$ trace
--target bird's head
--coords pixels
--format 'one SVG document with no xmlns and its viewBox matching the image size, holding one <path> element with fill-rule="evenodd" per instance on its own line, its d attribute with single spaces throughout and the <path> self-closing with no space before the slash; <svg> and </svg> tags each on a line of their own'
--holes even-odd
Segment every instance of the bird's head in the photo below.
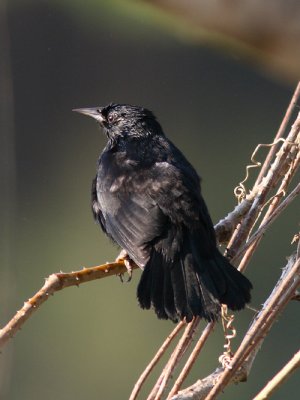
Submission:
<svg viewBox="0 0 300 400">
<path fill-rule="evenodd" d="M 132 105 L 120 104 L 116 104 L 112 103 L 104 107 L 82 108 L 72 110 L 74 111 L 94 118 L 101 126 L 103 128 L 109 139 L 113 140 L 119 137 L 129 138 L 130 137 L 144 137 L 149 136 L 155 133 L 161 132 L 161 128 L 152 112 L 142 107 Z"/>
</svg>

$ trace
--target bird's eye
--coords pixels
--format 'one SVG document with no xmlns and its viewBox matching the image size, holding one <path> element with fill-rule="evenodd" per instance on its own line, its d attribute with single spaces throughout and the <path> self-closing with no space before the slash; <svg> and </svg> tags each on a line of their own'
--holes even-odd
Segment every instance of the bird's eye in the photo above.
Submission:
<svg viewBox="0 0 300 400">
<path fill-rule="evenodd" d="M 107 117 L 109 123 L 111 123 L 115 121 L 117 116 L 115 113 L 112 113 L 108 115 L 108 119 Z"/>
</svg>

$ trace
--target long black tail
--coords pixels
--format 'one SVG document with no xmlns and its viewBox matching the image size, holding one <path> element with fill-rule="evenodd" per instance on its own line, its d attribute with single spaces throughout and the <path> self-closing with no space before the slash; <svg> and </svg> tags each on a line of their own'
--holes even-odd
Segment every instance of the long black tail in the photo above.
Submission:
<svg viewBox="0 0 300 400">
<path fill-rule="evenodd" d="M 231 310 L 241 310 L 251 299 L 250 292 L 252 285 L 249 280 L 236 269 L 229 262 L 216 248 L 212 258 L 207 258 L 196 255 L 189 251 L 179 255 L 172 261 L 167 261 L 163 254 L 153 249 L 150 259 L 143 272 L 138 286 L 137 295 L 140 306 L 145 309 L 153 307 L 158 317 L 162 319 L 170 319 L 175 322 L 185 318 L 188 322 L 192 320 L 193 316 L 199 316 L 209 321 L 217 320 L 220 314 L 221 304 L 226 304 Z"/>
</svg>

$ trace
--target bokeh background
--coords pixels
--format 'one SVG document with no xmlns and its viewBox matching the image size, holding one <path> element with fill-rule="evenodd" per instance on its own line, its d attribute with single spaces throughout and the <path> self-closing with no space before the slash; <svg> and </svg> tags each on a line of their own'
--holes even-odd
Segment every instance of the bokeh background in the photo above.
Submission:
<svg viewBox="0 0 300 400">
<path fill-rule="evenodd" d="M 1 166 L 1 211 L 2 231 L 0 317 L 2 326 L 42 284 L 46 276 L 60 270 L 67 271 L 100 264 L 114 259 L 119 251 L 104 236 L 93 222 L 90 210 L 90 185 L 95 172 L 97 158 L 105 143 L 105 137 L 93 121 L 71 112 L 71 108 L 102 105 L 112 101 L 144 105 L 155 113 L 168 135 L 184 152 L 203 178 L 203 191 L 215 223 L 237 204 L 232 190 L 243 177 L 250 155 L 257 144 L 271 142 L 281 120 L 294 88 L 292 83 L 276 78 L 241 57 L 239 51 L 208 47 L 170 25 L 166 28 L 162 17 L 134 2 L 106 1 L 46 1 L 12 0 L 1 5 L 2 37 L 2 72 Z M 135 292 L 140 272 L 135 270 L 132 282 L 124 285 L 115 277 L 64 290 L 49 300 L 26 324 L 0 355 L 0 398 L 9 400 L 123 399 L 127 398 L 138 376 L 173 326 L 172 322 L 158 321 L 152 312 L 142 311 L 137 305 Z M 292 355 L 299 343 L 299 320 L 295 304 L 290 304 L 270 334 L 257 358 L 247 383 L 229 387 L 223 395 L 223 399 L 250 399 Z M 298 225 L 299 204 L 293 204 L 277 221 L 267 235 L 249 266 L 247 273 L 254 283 L 253 306 L 259 307 L 277 280 L 291 250 L 290 241 Z M 214 370 L 223 344 L 221 327 L 218 326 L 188 379 L 186 385 Z M 272 398 L 291 399 L 299 387 L 294 375 Z M 254 314 L 246 309 L 236 317 L 240 340 Z"/>
</svg>

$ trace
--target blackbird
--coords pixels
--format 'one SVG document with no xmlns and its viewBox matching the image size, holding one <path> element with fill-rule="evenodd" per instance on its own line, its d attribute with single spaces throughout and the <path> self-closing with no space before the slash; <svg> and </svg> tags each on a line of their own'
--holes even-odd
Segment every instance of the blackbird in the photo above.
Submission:
<svg viewBox="0 0 300 400">
<path fill-rule="evenodd" d="M 252 285 L 248 279 L 235 268 L 229 262 L 218 250 L 212 221 L 201 193 L 200 178 L 193 167 L 178 148 L 166 137 L 159 123 L 151 111 L 138 106 L 122 104 L 110 104 L 104 107 L 76 109 L 74 111 L 87 115 L 95 119 L 105 131 L 108 141 L 98 160 L 96 176 L 92 184 L 92 210 L 95 219 L 106 234 L 125 251 L 127 259 L 135 263 L 143 270 L 137 291 L 137 296 L 140 306 L 145 309 L 153 308 L 158 318 L 176 321 L 185 319 L 188 323 L 195 315 L 212 322 L 220 316 L 221 304 L 225 304 L 232 310 L 240 310 L 250 301 Z"/>
</svg>

